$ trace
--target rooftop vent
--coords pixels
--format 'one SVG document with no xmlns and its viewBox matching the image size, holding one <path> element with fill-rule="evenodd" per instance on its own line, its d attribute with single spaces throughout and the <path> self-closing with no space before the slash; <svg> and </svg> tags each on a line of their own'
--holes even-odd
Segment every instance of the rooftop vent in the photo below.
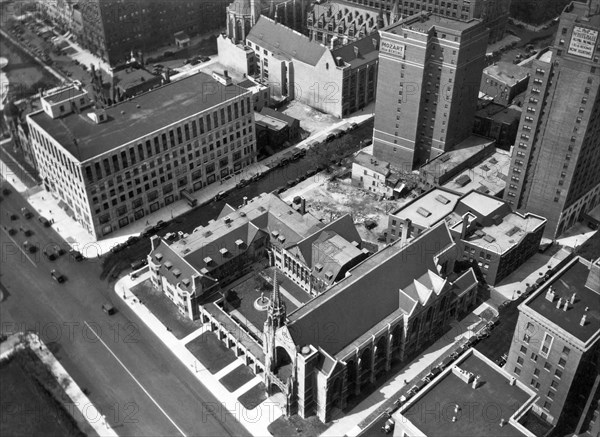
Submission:
<svg viewBox="0 0 600 437">
<path fill-rule="evenodd" d="M 489 162 L 492 164 L 497 164 L 498 162 L 499 161 L 495 158 L 491 158 Z"/>
<path fill-rule="evenodd" d="M 427 217 L 431 216 L 432 213 L 424 208 L 420 207 L 417 209 L 417 213 L 423 216 L 423 217 Z"/>
<path fill-rule="evenodd" d="M 329 280 L 331 280 L 333 277 L 333 273 L 331 271 L 327 271 L 325 274 L 325 277 Z"/>
<path fill-rule="evenodd" d="M 318 262 L 315 266 L 315 268 L 317 272 L 321 272 L 323 268 L 323 265 L 319 263 Z"/>
<path fill-rule="evenodd" d="M 282 243 L 284 243 L 286 239 L 287 238 L 283 235 L 280 235 L 278 238 L 278 240 Z"/>
<path fill-rule="evenodd" d="M 466 186 L 469 183 L 471 182 L 471 178 L 467 175 L 463 175 L 458 178 L 454 181 L 461 187 L 462 187 Z"/>
<path fill-rule="evenodd" d="M 240 217 L 245 217 L 246 215 L 247 214 L 243 211 L 240 211 L 239 213 Z"/>
<path fill-rule="evenodd" d="M 275 230 L 273 230 L 272 232 L 271 230 L 271 235 L 276 238 L 279 236 L 279 231 Z"/>
<path fill-rule="evenodd" d="M 436 200 L 441 203 L 445 205 L 451 202 L 450 201 L 450 200 L 444 196 L 443 195 L 439 195 L 435 197 Z"/>
<path fill-rule="evenodd" d="M 228 216 L 224 218 L 224 222 L 227 224 L 231 223 L 232 221 L 232 219 Z"/>
<path fill-rule="evenodd" d="M 212 233 L 209 229 L 208 231 L 204 232 L 203 236 L 206 237 L 208 237 L 212 235 Z"/>
<path fill-rule="evenodd" d="M 555 293 L 552 287 L 549 287 L 549 288 L 546 293 L 545 298 L 547 300 L 550 302 L 552 302 L 554 301 Z"/>
<path fill-rule="evenodd" d="M 493 237 L 489 235 L 485 235 L 483 238 L 483 240 L 489 243 L 492 243 L 496 241 L 497 240 Z"/>
<path fill-rule="evenodd" d="M 509 238 L 518 232 L 522 230 L 517 226 L 516 226 L 507 231 L 506 234 Z"/>
<path fill-rule="evenodd" d="M 580 322 L 580 326 L 585 326 L 586 322 L 586 315 L 584 314 L 581 319 Z"/>
</svg>

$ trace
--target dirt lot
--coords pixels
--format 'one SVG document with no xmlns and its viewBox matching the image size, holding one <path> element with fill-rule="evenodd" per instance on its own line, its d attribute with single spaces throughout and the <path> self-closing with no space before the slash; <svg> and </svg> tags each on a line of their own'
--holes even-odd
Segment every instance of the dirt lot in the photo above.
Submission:
<svg viewBox="0 0 600 437">
<path fill-rule="evenodd" d="M 286 201 L 298 195 L 303 196 L 306 200 L 307 210 L 326 224 L 346 214 L 351 214 L 361 237 L 365 241 L 376 244 L 381 248 L 385 245 L 385 241 L 378 241 L 378 236 L 387 229 L 388 219 L 387 214 L 409 201 L 411 199 L 401 199 L 392 201 L 382 200 L 356 187 L 351 186 L 351 178 L 338 179 L 332 182 L 323 173 L 309 179 L 284 193 Z M 376 222 L 377 226 L 370 230 L 365 227 L 364 222 L 369 220 Z"/>
</svg>

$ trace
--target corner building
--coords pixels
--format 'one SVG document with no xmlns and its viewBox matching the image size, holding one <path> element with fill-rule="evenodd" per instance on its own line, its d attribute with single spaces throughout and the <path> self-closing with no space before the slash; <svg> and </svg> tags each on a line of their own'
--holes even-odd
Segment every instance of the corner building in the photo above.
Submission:
<svg viewBox="0 0 600 437">
<path fill-rule="evenodd" d="M 554 45 L 549 52 L 533 62 L 530 79 L 516 141 L 512 153 L 508 187 L 504 195 L 505 200 L 518 209 L 535 213 L 548 218 L 545 236 L 553 239 L 569 228 L 600 203 L 600 141 L 600 46 L 599 42 L 600 24 L 600 0 L 589 0 L 588 4 L 574 2 L 567 6 L 561 16 Z"/>
<path fill-rule="evenodd" d="M 54 94 L 42 97 L 43 110 L 27 115 L 32 144 L 44 188 L 65 204 L 71 214 L 90 234 L 99 239 L 182 198 L 194 205 L 192 193 L 256 161 L 253 112 L 251 100 L 252 92 L 234 85 L 224 85 L 203 72 L 188 78 L 166 85 L 134 98 L 105 109 L 92 107 L 85 91 L 74 86 Z"/>
<path fill-rule="evenodd" d="M 482 21 L 473 19 L 466 22 L 429 13 L 420 13 L 379 31 L 381 36 L 375 124 L 373 138 L 374 156 L 404 170 L 412 170 L 453 147 L 471 134 L 476 110 L 478 93 L 484 62 L 488 32 Z"/>
<path fill-rule="evenodd" d="M 592 263 L 582 258 L 576 257 L 547 281 L 538 291 L 519 305 L 519 317 L 505 368 L 521 381 L 533 388 L 539 397 L 535 413 L 551 425 L 555 425 L 563 413 L 574 403 L 580 402 L 581 395 L 587 396 L 597 374 L 600 353 L 600 259 Z"/>
</svg>

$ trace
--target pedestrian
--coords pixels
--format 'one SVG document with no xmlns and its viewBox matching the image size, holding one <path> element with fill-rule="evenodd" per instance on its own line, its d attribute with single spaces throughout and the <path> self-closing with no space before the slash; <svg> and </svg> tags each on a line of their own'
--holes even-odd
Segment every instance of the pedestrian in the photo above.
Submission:
<svg viewBox="0 0 600 437">
<path fill-rule="evenodd" d="M 52 214 L 52 212 L 53 211 L 49 210 L 49 213 Z"/>
</svg>

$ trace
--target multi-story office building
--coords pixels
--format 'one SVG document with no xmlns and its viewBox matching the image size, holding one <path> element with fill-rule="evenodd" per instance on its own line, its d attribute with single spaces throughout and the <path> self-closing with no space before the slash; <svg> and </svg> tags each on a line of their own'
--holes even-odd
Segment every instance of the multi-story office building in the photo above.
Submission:
<svg viewBox="0 0 600 437">
<path fill-rule="evenodd" d="M 485 55 L 488 31 L 480 20 L 463 21 L 429 13 L 423 13 L 407 18 L 380 31 L 381 41 L 379 64 L 378 91 L 373 139 L 375 157 L 389 162 L 394 166 L 410 170 L 423 164 L 459 143 L 471 134 Z"/>
<path fill-rule="evenodd" d="M 486 26 L 490 29 L 489 38 L 489 44 L 493 43 L 503 38 L 509 16 L 509 12 L 511 0 L 344 0 L 349 2 L 374 8 L 378 10 L 382 10 L 396 16 L 400 15 L 404 17 L 418 13 L 422 11 L 430 12 L 443 16 L 468 21 L 474 18 L 483 20 Z"/>
<path fill-rule="evenodd" d="M 125 2 L 121 0 L 86 0 L 80 3 L 80 7 L 83 24 L 83 32 L 77 36 L 80 43 L 85 47 L 105 60 L 111 65 L 118 65 L 126 62 L 132 51 L 136 56 L 139 51 L 144 52 L 175 43 L 175 34 L 182 31 L 191 36 L 224 27 L 226 19 L 226 8 L 230 0 L 195 1 L 191 0 L 133 0 Z"/>
<path fill-rule="evenodd" d="M 553 238 L 571 226 L 585 214 L 600 203 L 600 148 L 597 141 L 600 136 L 600 47 L 598 35 L 600 31 L 600 0 L 592 0 L 587 4 L 574 2 L 567 6 L 561 16 L 554 46 L 550 51 L 534 61 L 516 141 L 513 150 L 510 173 L 510 185 L 504 195 L 506 200 L 516 208 L 533 212 L 547 218 L 546 237 Z"/>
<path fill-rule="evenodd" d="M 573 402 L 580 402 L 580 396 L 587 397 L 598 372 L 598 364 L 600 357 L 600 260 L 590 262 L 578 257 L 554 274 L 539 290 L 524 301 L 519 307 L 519 317 L 505 368 L 521 381 L 531 386 L 539 396 L 537 413 L 550 424 L 556 424 L 565 408 Z"/>
<path fill-rule="evenodd" d="M 190 204 L 195 203 L 191 193 L 255 161 L 254 119 L 250 92 L 235 85 L 225 85 L 202 72 L 105 109 L 91 107 L 85 91 L 75 86 L 42 98 L 42 110 L 27 116 L 31 139 L 43 186 L 66 205 L 75 219 L 89 232 L 99 239 L 181 198 L 187 199 Z"/>
</svg>

